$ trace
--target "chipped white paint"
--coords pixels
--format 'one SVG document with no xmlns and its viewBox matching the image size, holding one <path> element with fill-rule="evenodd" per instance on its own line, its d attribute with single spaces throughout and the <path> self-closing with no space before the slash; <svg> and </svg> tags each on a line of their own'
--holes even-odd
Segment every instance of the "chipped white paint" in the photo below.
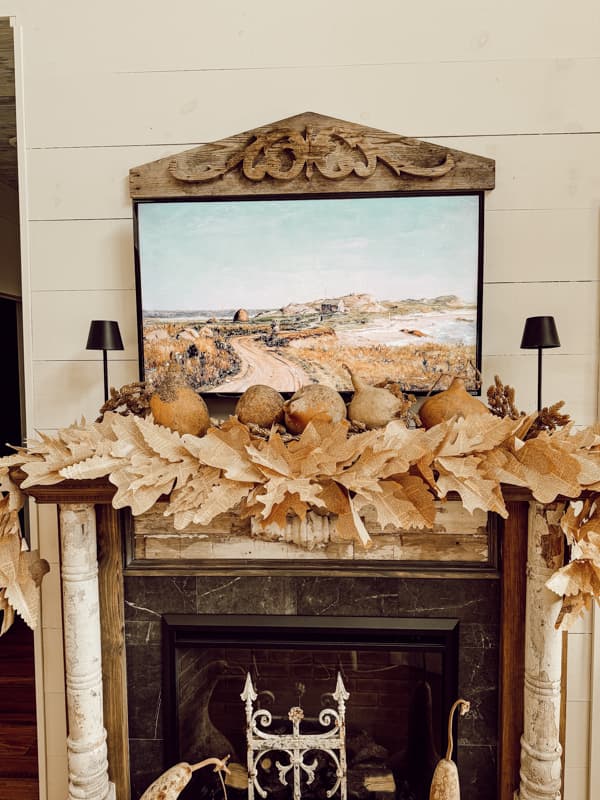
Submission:
<svg viewBox="0 0 600 800">
<path fill-rule="evenodd" d="M 529 520 L 526 609 L 524 705 L 524 731 L 521 739 L 520 800 L 561 800 L 561 760 L 562 750 L 559 738 L 561 691 L 562 633 L 553 628 L 562 600 L 544 586 L 553 572 L 562 565 L 564 539 L 558 523 L 564 507 L 557 503 L 545 506 L 532 502 L 529 509 Z"/>
<path fill-rule="evenodd" d="M 60 508 L 60 521 L 66 688 L 68 727 L 67 753 L 69 777 L 68 800 L 113 800 L 115 796 L 114 786 L 108 779 L 106 732 L 103 725 L 103 703 L 97 554 L 95 512 L 94 505 L 62 504 Z"/>
<path fill-rule="evenodd" d="M 244 689 L 240 696 L 245 705 L 246 723 L 248 781 L 248 800 L 254 800 L 255 788 L 261 798 L 267 798 L 267 792 L 260 784 L 258 777 L 258 764 L 267 753 L 284 753 L 290 759 L 288 764 L 275 761 L 281 785 L 288 785 L 288 773 L 293 772 L 293 800 L 301 800 L 301 777 L 303 772 L 308 786 L 313 782 L 318 764 L 316 757 L 311 763 L 304 760 L 307 753 L 317 751 L 325 752 L 336 765 L 336 782 L 325 794 L 329 799 L 340 790 L 340 800 L 347 800 L 347 770 L 345 744 L 345 702 L 349 697 L 339 672 L 337 677 L 336 690 L 331 696 L 337 705 L 337 709 L 329 708 L 322 709 L 318 718 L 319 725 L 326 730 L 322 733 L 300 734 L 300 725 L 305 716 L 301 707 L 289 708 L 288 717 L 292 724 L 292 734 L 273 734 L 266 730 L 272 723 L 272 714 L 266 709 L 253 709 L 257 696 L 249 673 L 247 673 Z"/>
</svg>

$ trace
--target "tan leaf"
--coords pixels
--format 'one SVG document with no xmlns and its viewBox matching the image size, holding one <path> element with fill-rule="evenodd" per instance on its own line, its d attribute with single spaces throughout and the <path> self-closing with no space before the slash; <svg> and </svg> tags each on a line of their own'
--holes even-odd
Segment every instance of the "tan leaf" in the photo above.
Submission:
<svg viewBox="0 0 600 800">
<path fill-rule="evenodd" d="M 15 613 L 13 607 L 8 602 L 5 596 L 5 588 L 0 589 L 0 611 L 3 612 L 2 623 L 0 630 L 0 636 L 2 636 L 12 625 L 14 621 L 14 617 Z"/>
<path fill-rule="evenodd" d="M 580 469 L 579 464 L 575 458 L 552 445 L 552 440 L 547 434 L 543 433 L 537 437 L 529 440 L 515 453 L 517 460 L 527 468 L 527 483 L 536 499 L 543 503 L 551 503 L 559 494 L 568 497 L 577 497 L 581 492 L 578 476 Z"/>
<path fill-rule="evenodd" d="M 448 421 L 448 428 L 447 435 L 434 452 L 436 457 L 445 456 L 457 456 L 492 450 L 503 442 L 514 433 L 520 422 L 507 418 L 502 418 L 489 414 L 480 414 L 464 417 L 459 417 Z"/>
<path fill-rule="evenodd" d="M 319 496 L 328 512 L 335 515 L 341 515 L 350 512 L 347 492 L 341 489 L 339 485 L 332 480 L 327 481 L 321 481 L 321 490 Z"/>
<path fill-rule="evenodd" d="M 355 492 L 363 492 L 367 491 L 378 492 L 379 479 L 392 453 L 386 450 L 375 453 L 371 446 L 367 446 L 358 459 L 351 466 L 335 476 L 335 480 L 349 490 Z"/>
<path fill-rule="evenodd" d="M 546 583 L 546 587 L 558 595 L 576 595 L 580 593 L 589 594 L 595 597 L 600 597 L 600 565 L 586 559 L 577 559 L 556 571 Z"/>
<path fill-rule="evenodd" d="M 0 586 L 4 588 L 4 598 L 10 605 L 23 619 L 30 628 L 35 629 L 39 618 L 39 590 L 30 571 L 29 566 L 32 560 L 32 554 L 27 552 L 26 544 L 17 533 L 0 535 Z M 13 526 L 19 527 L 17 522 Z"/>
<path fill-rule="evenodd" d="M 364 548 L 368 548 L 372 546 L 372 541 L 364 523 L 354 505 L 351 498 L 348 498 L 349 502 L 349 512 L 338 516 L 336 523 L 336 531 L 340 538 L 351 540 L 355 539 L 362 544 Z"/>
<path fill-rule="evenodd" d="M 411 464 L 415 464 L 428 457 L 432 453 L 431 444 L 431 437 L 427 437 L 425 429 L 407 429 L 403 421 L 398 420 L 388 423 L 377 443 L 373 448 L 375 452 L 386 450 L 394 454 L 387 468 L 388 475 L 406 472 Z"/>
<path fill-rule="evenodd" d="M 460 470 L 455 463 L 453 472 L 446 470 L 440 466 L 440 473 L 437 480 L 437 485 L 442 497 L 446 496 L 448 492 L 454 491 L 458 493 L 466 509 L 471 513 L 477 508 L 498 513 L 505 519 L 508 515 L 501 492 L 500 487 L 496 481 L 486 479 L 477 469 L 473 470 L 473 462 L 479 460 L 474 457 L 463 459 L 465 465 Z"/>
<path fill-rule="evenodd" d="M 403 476 L 397 480 L 379 481 L 380 492 L 361 492 L 352 500 L 357 511 L 362 511 L 367 505 L 374 508 L 377 520 L 382 529 L 391 526 L 396 529 L 405 530 L 413 528 L 421 529 L 432 526 L 435 515 L 435 508 L 433 498 L 423 481 L 415 476 Z"/>
<path fill-rule="evenodd" d="M 555 623 L 555 629 L 569 630 L 584 613 L 592 609 L 594 598 L 589 594 L 581 593 L 573 596 L 563 596 L 561 607 Z"/>
<path fill-rule="evenodd" d="M 247 482 L 240 482 L 223 479 L 209 491 L 205 500 L 194 516 L 193 522 L 197 524 L 208 525 L 214 518 L 220 514 L 234 509 L 239 503 L 243 499 L 247 496 L 251 488 Z"/>
<path fill-rule="evenodd" d="M 183 435 L 183 444 L 191 454 L 203 464 L 220 468 L 230 480 L 252 482 L 261 482 L 264 478 L 259 469 L 254 465 L 246 449 L 252 442 L 247 428 L 235 420 L 222 429 L 211 428 L 205 436 L 200 438 L 187 434 Z"/>
<path fill-rule="evenodd" d="M 370 431 L 350 437 L 346 436 L 350 424 L 344 420 L 334 423 L 328 420 L 313 420 L 307 425 L 298 442 L 291 442 L 288 446 L 289 461 L 293 474 L 305 476 L 328 475 L 335 475 L 354 462 L 369 443 L 374 442 L 377 437 L 377 431 Z"/>
<path fill-rule="evenodd" d="M 253 464 L 257 466 L 262 474 L 267 477 L 282 475 L 292 477 L 293 471 L 290 462 L 290 455 L 281 437 L 276 431 L 272 431 L 268 441 L 249 445 L 245 448 L 249 457 Z"/>
<path fill-rule="evenodd" d="M 143 437 L 148 447 L 163 459 L 170 462 L 184 461 L 190 458 L 189 452 L 184 445 L 181 437 L 179 433 L 157 424 L 149 419 L 134 415 L 130 415 Z"/>
<path fill-rule="evenodd" d="M 296 494 L 307 510 L 310 506 L 324 507 L 324 501 L 320 498 L 321 486 L 312 482 L 307 478 L 301 478 L 289 479 L 281 475 L 280 477 L 273 477 L 260 489 L 260 493 L 255 493 L 251 499 L 263 506 L 263 510 L 259 516 L 263 519 L 270 517 L 275 506 L 283 506 L 287 508 L 290 502 L 289 497 Z"/>
<path fill-rule="evenodd" d="M 143 474 L 124 468 L 112 472 L 109 477 L 110 482 L 118 488 L 112 502 L 114 508 L 130 507 L 134 517 L 149 510 L 163 494 L 169 494 L 175 481 L 172 471 L 165 474 L 164 469 L 164 462 L 160 462 L 156 459 L 149 459 L 148 470 Z"/>
<path fill-rule="evenodd" d="M 76 464 L 60 469 L 59 474 L 63 477 L 69 479 L 93 479 L 105 476 L 123 464 L 123 459 L 102 455 L 97 455 L 89 458 Z"/>
</svg>

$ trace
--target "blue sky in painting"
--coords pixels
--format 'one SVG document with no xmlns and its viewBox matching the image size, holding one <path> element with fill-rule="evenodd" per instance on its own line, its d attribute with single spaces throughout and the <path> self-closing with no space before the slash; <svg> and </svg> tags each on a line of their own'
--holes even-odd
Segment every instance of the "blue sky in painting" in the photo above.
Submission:
<svg viewBox="0 0 600 800">
<path fill-rule="evenodd" d="M 455 294 L 472 303 L 476 298 L 478 243 L 478 196 L 439 196 L 429 197 L 358 198 L 329 200 L 141 203 L 138 208 L 142 301 L 144 311 L 246 308 L 271 308 L 327 297 L 366 292 L 381 300 L 397 300 Z"/>
</svg>

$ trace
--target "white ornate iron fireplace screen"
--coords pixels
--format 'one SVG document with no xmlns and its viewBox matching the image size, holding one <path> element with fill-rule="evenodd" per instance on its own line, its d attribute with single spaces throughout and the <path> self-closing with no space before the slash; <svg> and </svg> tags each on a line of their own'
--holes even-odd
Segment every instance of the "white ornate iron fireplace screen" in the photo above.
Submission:
<svg viewBox="0 0 600 800">
<path fill-rule="evenodd" d="M 319 726 L 330 729 L 320 733 L 300 734 L 300 725 L 305 716 L 301 707 L 290 707 L 288 718 L 292 724 L 292 734 L 273 734 L 265 730 L 272 724 L 272 714 L 266 709 L 253 709 L 257 695 L 248 672 L 243 693 L 239 696 L 245 703 L 247 734 L 248 800 L 254 800 L 254 789 L 264 799 L 268 793 L 260 784 L 258 776 L 258 764 L 268 752 L 282 752 L 289 756 L 289 764 L 276 763 L 280 784 L 288 785 L 288 773 L 293 770 L 293 800 L 300 800 L 302 771 L 306 776 L 306 784 L 310 785 L 314 780 L 318 762 L 316 758 L 310 763 L 305 762 L 305 756 L 312 751 L 322 751 L 330 757 L 335 765 L 336 780 L 332 787 L 326 791 L 326 797 L 330 798 L 339 790 L 341 800 L 347 800 L 346 728 L 345 723 L 345 702 L 350 697 L 338 672 L 336 689 L 332 696 L 337 705 L 337 710 L 330 708 L 322 709 L 318 718 Z"/>
</svg>

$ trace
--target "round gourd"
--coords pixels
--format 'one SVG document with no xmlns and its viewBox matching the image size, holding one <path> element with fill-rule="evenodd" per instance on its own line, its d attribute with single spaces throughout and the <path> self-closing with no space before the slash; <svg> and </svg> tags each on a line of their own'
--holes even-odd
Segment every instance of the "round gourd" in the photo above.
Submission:
<svg viewBox="0 0 600 800">
<path fill-rule="evenodd" d="M 361 423 L 368 429 L 374 429 L 384 427 L 393 419 L 402 406 L 401 401 L 391 392 L 387 389 L 370 385 L 353 373 L 350 368 L 344 365 L 350 374 L 351 379 L 355 392 L 348 406 L 348 418 L 353 422 Z"/>
<path fill-rule="evenodd" d="M 150 409 L 156 423 L 169 428 L 181 434 L 190 434 L 203 437 L 210 425 L 209 413 L 205 401 L 190 387 L 179 383 L 168 374 L 166 378 L 156 389 L 150 398 Z"/>
<path fill-rule="evenodd" d="M 239 399 L 235 408 L 235 414 L 240 422 L 247 424 L 251 423 L 262 427 L 267 428 L 278 422 L 282 421 L 284 402 L 283 398 L 274 388 L 264 385 L 254 385 L 249 387 Z"/>
<path fill-rule="evenodd" d="M 343 399 L 339 393 L 330 387 L 319 384 L 310 384 L 300 388 L 284 405 L 285 419 L 285 425 L 288 431 L 294 434 L 302 433 L 310 421 L 317 416 L 322 416 L 335 423 L 340 421 L 346 417 L 346 407 Z"/>
<path fill-rule="evenodd" d="M 428 429 L 457 415 L 466 417 L 472 414 L 487 414 L 491 413 L 485 405 L 466 391 L 464 382 L 461 378 L 455 377 L 447 390 L 441 392 L 425 401 L 419 410 L 419 416 L 424 427 Z"/>
</svg>

